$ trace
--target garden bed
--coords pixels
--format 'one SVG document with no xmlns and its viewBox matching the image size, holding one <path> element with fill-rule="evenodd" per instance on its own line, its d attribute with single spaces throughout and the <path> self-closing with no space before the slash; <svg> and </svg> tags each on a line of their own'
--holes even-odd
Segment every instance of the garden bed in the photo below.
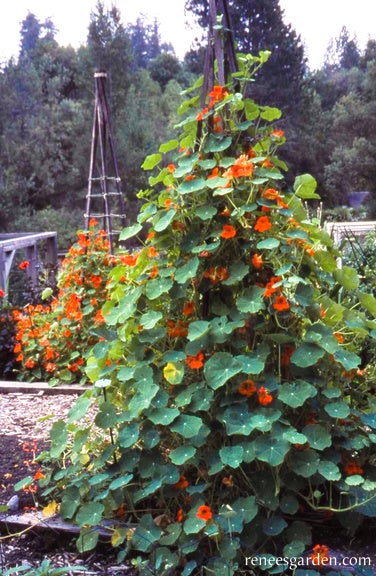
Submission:
<svg viewBox="0 0 376 576">
<path fill-rule="evenodd" d="M 33 394 L 30 389 L 26 392 L 11 392 L 12 387 L 7 383 L 3 383 L 0 392 L 0 505 L 6 504 L 15 494 L 14 485 L 27 476 L 35 474 L 39 466 L 34 460 L 35 456 L 48 446 L 49 431 L 54 421 L 66 417 L 77 396 L 65 390 L 59 393 L 54 388 L 52 394 L 42 386 L 32 385 Z M 33 528 L 15 524 L 9 525 L 3 521 L 0 527 L 1 537 L 17 532 L 25 533 L 0 541 L 0 575 L 4 569 L 20 565 L 38 566 L 44 558 L 48 558 L 53 566 L 84 565 L 89 568 L 89 572 L 74 570 L 71 574 L 76 574 L 129 576 L 134 570 L 129 564 L 116 564 L 116 552 L 104 545 L 94 553 L 79 554 L 75 548 L 74 535 L 68 531 L 61 531 L 58 526 L 44 528 L 38 521 Z M 17 514 L 33 515 L 29 508 L 38 508 L 38 493 L 18 491 L 19 509 Z M 26 388 L 22 383 L 16 383 L 19 388 Z"/>
</svg>

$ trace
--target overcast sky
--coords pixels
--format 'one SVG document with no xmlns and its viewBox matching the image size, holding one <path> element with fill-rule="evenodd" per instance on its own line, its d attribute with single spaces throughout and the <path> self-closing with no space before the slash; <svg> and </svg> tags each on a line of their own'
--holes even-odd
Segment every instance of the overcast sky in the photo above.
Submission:
<svg viewBox="0 0 376 576">
<path fill-rule="evenodd" d="M 369 37 L 376 38 L 374 19 L 375 0 L 301 0 L 280 0 L 280 6 L 285 12 L 285 22 L 291 24 L 304 43 L 311 68 L 320 68 L 330 39 L 338 37 L 343 26 L 347 27 L 351 36 L 357 36 L 359 47 L 363 49 Z M 91 11 L 95 8 L 96 0 L 10 0 L 3 2 L 0 11 L 0 63 L 6 61 L 13 55 L 18 55 L 20 24 L 30 10 L 41 22 L 50 17 L 59 31 L 56 38 L 61 45 L 72 45 L 76 47 L 85 42 Z M 152 20 L 156 17 L 159 21 L 162 40 L 172 43 L 179 58 L 189 49 L 195 35 L 194 29 L 186 25 L 186 18 L 184 14 L 184 0 L 110 0 L 106 0 L 107 5 L 115 4 L 119 8 L 124 22 L 134 22 L 141 12 Z"/>
</svg>

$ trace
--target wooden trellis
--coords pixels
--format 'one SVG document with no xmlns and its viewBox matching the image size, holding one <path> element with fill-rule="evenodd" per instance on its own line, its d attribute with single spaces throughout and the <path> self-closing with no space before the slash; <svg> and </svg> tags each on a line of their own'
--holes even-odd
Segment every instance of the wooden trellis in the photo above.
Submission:
<svg viewBox="0 0 376 576">
<path fill-rule="evenodd" d="M 85 230 L 88 230 L 89 223 L 92 218 L 98 220 L 103 228 L 108 234 L 111 254 L 113 253 L 115 241 L 120 231 L 125 225 L 125 209 L 121 186 L 114 141 L 112 133 L 109 108 L 106 90 L 106 84 L 107 76 L 106 72 L 101 71 L 94 74 L 96 95 L 95 101 L 91 148 L 91 153 L 85 216 Z"/>
<path fill-rule="evenodd" d="M 34 289 L 38 284 L 39 263 L 38 250 L 38 243 L 46 241 L 47 262 L 53 269 L 57 267 L 57 232 L 44 232 L 42 233 L 6 233 L 0 234 L 0 288 L 6 293 L 8 285 L 8 280 L 14 257 L 18 250 L 25 250 L 26 254 L 26 258 L 29 264 L 26 273 Z"/>
</svg>

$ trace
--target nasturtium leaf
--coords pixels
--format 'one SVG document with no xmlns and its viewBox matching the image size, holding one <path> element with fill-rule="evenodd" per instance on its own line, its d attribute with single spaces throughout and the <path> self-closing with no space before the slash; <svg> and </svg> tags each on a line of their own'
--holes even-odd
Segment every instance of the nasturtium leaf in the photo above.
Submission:
<svg viewBox="0 0 376 576">
<path fill-rule="evenodd" d="M 357 486 L 363 483 L 364 482 L 364 478 L 360 475 L 359 474 L 355 474 L 353 475 L 347 476 L 345 479 L 346 484 L 350 486 Z"/>
<path fill-rule="evenodd" d="M 136 223 L 129 227 L 124 228 L 120 233 L 119 240 L 122 241 L 128 240 L 128 239 L 133 237 L 139 233 L 142 229 L 142 225 L 138 223 Z"/>
<path fill-rule="evenodd" d="M 370 427 L 372 428 L 376 428 L 376 414 L 374 413 L 363 413 L 359 415 L 362 421 L 365 425 Z"/>
<path fill-rule="evenodd" d="M 162 157 L 163 156 L 159 153 L 155 153 L 155 154 L 148 155 L 141 166 L 144 170 L 151 170 L 161 161 Z"/>
<path fill-rule="evenodd" d="M 145 292 L 147 297 L 151 300 L 154 300 L 158 298 L 169 291 L 173 284 L 173 280 L 170 278 L 163 278 L 159 277 L 151 280 L 146 284 Z"/>
<path fill-rule="evenodd" d="M 233 446 L 226 446 L 219 450 L 220 457 L 223 463 L 233 468 L 238 468 L 241 463 L 243 459 L 243 447 L 240 445 L 235 445 Z"/>
<path fill-rule="evenodd" d="M 185 534 L 195 534 L 199 533 L 206 524 L 207 523 L 203 520 L 199 518 L 194 515 L 195 516 L 190 516 L 184 521 L 183 528 Z"/>
<path fill-rule="evenodd" d="M 196 567 L 197 565 L 196 561 L 192 561 L 194 560 L 190 561 L 186 564 L 182 573 L 182 576 L 190 576 L 193 571 Z"/>
<path fill-rule="evenodd" d="M 65 449 L 67 445 L 68 439 L 68 433 L 67 429 L 66 424 L 63 420 L 57 420 L 52 426 L 50 434 L 51 444 L 50 453 L 52 458 L 57 458 Z"/>
<path fill-rule="evenodd" d="M 133 422 L 123 427 L 119 433 L 118 439 L 119 443 L 122 448 L 127 448 L 132 446 L 139 438 L 140 431 L 138 422 Z"/>
<path fill-rule="evenodd" d="M 184 367 L 181 363 L 175 362 L 168 362 L 164 368 L 163 371 L 164 378 L 171 384 L 174 385 L 180 384 L 184 376 Z"/>
<path fill-rule="evenodd" d="M 345 370 L 349 371 L 358 368 L 361 362 L 361 358 L 356 354 L 348 350 L 341 348 L 335 352 L 334 356 L 336 361 L 343 365 Z"/>
<path fill-rule="evenodd" d="M 258 511 L 258 507 L 255 496 L 250 496 L 246 497 L 241 497 L 234 501 L 232 505 L 234 511 L 241 516 L 245 523 L 251 522 L 255 517 Z"/>
<path fill-rule="evenodd" d="M 320 196 L 315 192 L 317 185 L 316 180 L 309 174 L 303 174 L 295 178 L 294 187 L 295 194 L 300 198 L 305 200 L 310 199 L 320 199 Z"/>
<path fill-rule="evenodd" d="M 153 398 L 157 393 L 159 389 L 157 385 L 152 383 L 151 385 L 148 381 L 148 385 L 143 388 L 141 387 L 131 399 L 128 406 L 131 417 L 137 417 L 141 412 L 149 407 L 151 403 Z"/>
<path fill-rule="evenodd" d="M 169 455 L 170 460 L 175 464 L 179 466 L 183 464 L 189 460 L 194 456 L 196 452 L 196 448 L 192 446 L 188 445 L 183 445 L 171 451 Z"/>
<path fill-rule="evenodd" d="M 291 460 L 290 466 L 295 473 L 305 478 L 308 478 L 314 475 L 317 471 L 319 465 L 320 459 L 318 455 L 313 449 L 308 449 L 300 452 L 296 452 Z"/>
<path fill-rule="evenodd" d="M 286 521 L 280 516 L 273 516 L 263 521 L 262 527 L 263 533 L 269 536 L 275 536 L 281 533 L 288 525 Z"/>
<path fill-rule="evenodd" d="M 266 435 L 258 437 L 255 441 L 255 448 L 256 458 L 261 461 L 266 462 L 272 466 L 277 466 L 283 463 L 286 455 L 290 448 L 290 444 L 286 441 L 282 439 L 276 439 Z"/>
<path fill-rule="evenodd" d="M 111 482 L 109 486 L 110 490 L 116 490 L 125 486 L 133 479 L 133 474 L 128 474 L 126 475 L 122 475 L 121 477 L 117 478 Z"/>
<path fill-rule="evenodd" d="M 177 191 L 178 193 L 182 194 L 182 195 L 200 191 L 206 188 L 206 183 L 204 179 L 199 177 L 191 180 L 185 180 L 178 186 Z"/>
<path fill-rule="evenodd" d="M 216 152 L 221 152 L 227 149 L 232 143 L 232 138 L 229 136 L 224 137 L 220 135 L 218 136 L 214 134 L 210 134 L 207 140 L 204 144 L 204 148 L 205 152 L 209 153 Z"/>
<path fill-rule="evenodd" d="M 146 498 L 152 494 L 153 494 L 162 487 L 163 479 L 159 477 L 145 484 L 143 488 L 138 490 L 134 493 L 134 502 L 137 502 Z"/>
<path fill-rule="evenodd" d="M 341 479 L 341 474 L 340 470 L 337 465 L 333 462 L 325 460 L 321 460 L 319 464 L 318 471 L 326 480 L 331 481 L 337 481 Z"/>
<path fill-rule="evenodd" d="M 77 549 L 81 554 L 89 551 L 94 549 L 97 545 L 99 537 L 99 531 L 93 529 L 89 527 L 84 527 L 81 531 L 76 543 Z"/>
<path fill-rule="evenodd" d="M 202 419 L 196 416 L 181 414 L 175 421 L 170 428 L 173 432 L 181 434 L 185 438 L 191 438 L 199 433 L 199 431 L 203 424 Z"/>
<path fill-rule="evenodd" d="M 149 311 L 145 313 L 141 316 L 139 320 L 139 324 L 144 328 L 142 329 L 148 330 L 152 329 L 163 316 L 161 312 L 152 310 L 149 310 Z"/>
<path fill-rule="evenodd" d="M 220 419 L 225 424 L 227 433 L 230 435 L 239 434 L 246 436 L 248 436 L 255 428 L 254 424 L 250 421 L 250 413 L 245 405 L 238 405 L 234 404 L 226 409 Z"/>
<path fill-rule="evenodd" d="M 200 206 L 196 209 L 195 213 L 197 217 L 204 221 L 209 219 L 213 217 L 217 212 L 217 209 L 213 206 L 207 205 L 203 205 L 205 206 Z"/>
<path fill-rule="evenodd" d="M 199 160 L 196 164 L 205 170 L 211 170 L 217 166 L 217 161 L 213 158 L 209 158 L 207 159 Z"/>
<path fill-rule="evenodd" d="M 109 428 L 115 426 L 117 419 L 116 412 L 114 406 L 111 402 L 101 402 L 99 410 L 95 418 L 95 424 L 99 427 L 103 429 Z"/>
<path fill-rule="evenodd" d="M 104 511 L 104 505 L 99 502 L 90 502 L 82 505 L 76 515 L 75 520 L 79 526 L 89 525 L 94 526 L 98 524 L 102 518 L 102 515 Z"/>
<path fill-rule="evenodd" d="M 287 405 L 292 408 L 296 408 L 302 406 L 308 398 L 314 397 L 317 393 L 315 387 L 303 380 L 297 380 L 289 384 L 284 384 L 280 386 L 278 394 L 278 398 Z"/>
<path fill-rule="evenodd" d="M 240 261 L 234 263 L 230 265 L 228 270 L 229 272 L 229 278 L 221 282 L 225 285 L 233 285 L 239 283 L 249 272 L 249 266 L 244 263 L 244 262 Z"/>
<path fill-rule="evenodd" d="M 176 139 L 172 139 L 165 143 L 161 144 L 159 148 L 159 152 L 163 153 L 163 154 L 171 151 L 175 149 L 179 146 L 179 141 Z"/>
<path fill-rule="evenodd" d="M 264 249 L 271 250 L 276 248 L 280 245 L 280 241 L 278 239 L 271 237 L 272 238 L 267 238 L 258 242 L 256 246 L 257 246 L 257 249 Z"/>
<path fill-rule="evenodd" d="M 248 355 L 240 355 L 235 357 L 237 361 L 241 362 L 242 366 L 242 371 L 248 375 L 253 374 L 257 374 L 261 373 L 264 368 L 265 364 L 264 360 L 258 357 L 253 355 L 253 352 Z"/>
<path fill-rule="evenodd" d="M 265 288 L 254 286 L 250 288 L 245 290 L 244 290 L 243 294 L 237 300 L 237 306 L 240 312 L 253 314 L 258 312 L 264 308 L 264 296 Z"/>
<path fill-rule="evenodd" d="M 320 359 L 325 355 L 325 351 L 316 345 L 308 343 L 303 343 L 294 351 L 291 357 L 291 362 L 296 365 L 300 367 L 306 367 L 314 365 Z"/>
<path fill-rule="evenodd" d="M 295 292 L 294 298 L 296 302 L 302 306 L 307 306 L 311 305 L 314 299 L 314 291 L 312 286 L 301 283 L 298 283 Z"/>
<path fill-rule="evenodd" d="M 180 524 L 176 523 L 168 525 L 165 529 L 164 534 L 164 536 L 163 534 L 159 541 L 161 545 L 166 546 L 170 546 L 174 544 L 177 540 L 182 532 L 182 528 Z"/>
<path fill-rule="evenodd" d="M 376 298 L 371 294 L 366 293 L 361 291 L 357 291 L 357 296 L 362 306 L 367 310 L 374 316 L 376 316 Z"/>
<path fill-rule="evenodd" d="M 78 397 L 73 406 L 70 410 L 68 416 L 68 422 L 75 422 L 82 418 L 86 413 L 92 402 L 91 398 L 87 398 L 84 394 Z"/>
<path fill-rule="evenodd" d="M 242 364 L 238 361 L 228 352 L 218 352 L 213 354 L 205 364 L 204 369 L 204 374 L 206 381 L 211 388 L 215 390 L 222 386 L 232 377 L 242 370 Z"/>
<path fill-rule="evenodd" d="M 280 118 L 282 114 L 281 110 L 280 109 L 276 107 L 262 106 L 261 108 L 261 112 L 260 117 L 270 122 L 272 122 Z"/>
<path fill-rule="evenodd" d="M 189 259 L 188 262 L 178 268 L 175 273 L 175 279 L 177 283 L 181 284 L 195 277 L 198 267 L 200 263 L 198 258 L 199 257 L 195 256 Z"/>
<path fill-rule="evenodd" d="M 14 490 L 17 491 L 21 490 L 33 484 L 34 480 L 33 476 L 28 476 L 17 482 L 14 486 Z"/>
<path fill-rule="evenodd" d="M 348 405 L 344 402 L 343 401 L 339 401 L 337 402 L 333 402 L 326 404 L 324 408 L 327 413 L 333 418 L 337 418 L 344 419 L 348 417 L 350 413 L 350 409 Z"/>
<path fill-rule="evenodd" d="M 299 507 L 299 502 L 295 495 L 293 494 L 287 494 L 280 499 L 280 507 L 281 511 L 285 514 L 293 515 L 294 514 L 298 511 Z"/>
<path fill-rule="evenodd" d="M 132 540 L 131 540 L 133 548 L 142 552 L 146 552 L 159 540 L 162 533 L 162 530 L 155 524 L 154 519 L 150 514 L 145 514 L 138 523 L 135 531 L 132 536 Z"/>
<path fill-rule="evenodd" d="M 281 416 L 281 411 L 270 408 L 262 408 L 261 410 L 257 410 L 252 413 L 249 418 L 250 423 L 254 428 L 263 432 L 266 432 L 271 430 L 273 422 L 275 422 Z"/>
<path fill-rule="evenodd" d="M 187 337 L 190 342 L 194 341 L 200 338 L 209 332 L 210 328 L 210 324 L 208 321 L 200 320 L 196 320 L 198 321 L 194 321 L 190 322 Z"/>
<path fill-rule="evenodd" d="M 154 217 L 153 221 L 154 229 L 156 232 L 160 232 L 166 229 L 172 221 L 174 218 L 176 214 L 176 210 L 174 209 L 170 209 L 170 210 L 157 213 L 156 217 Z"/>
<path fill-rule="evenodd" d="M 309 424 L 303 428 L 302 432 L 307 438 L 309 445 L 313 448 L 319 450 L 323 450 L 326 448 L 330 447 L 332 443 L 332 439 L 331 435 L 325 427 L 319 424 Z"/>
<path fill-rule="evenodd" d="M 217 189 L 219 189 L 214 192 L 213 196 L 220 195 L 224 195 L 228 193 L 229 193 L 228 183 L 229 181 L 225 178 L 218 176 L 216 177 L 210 178 L 206 180 L 206 184 L 208 188 L 212 190 Z"/>
<path fill-rule="evenodd" d="M 156 425 L 162 425 L 167 426 L 176 419 L 180 412 L 177 408 L 158 408 L 148 413 L 148 419 Z"/>
<path fill-rule="evenodd" d="M 306 436 L 302 434 L 293 428 L 289 428 L 284 432 L 283 433 L 282 438 L 286 440 L 292 444 L 300 444 L 304 445 L 307 441 L 307 440 Z"/>
<path fill-rule="evenodd" d="M 322 394 L 327 398 L 329 399 L 338 398 L 342 396 L 342 392 L 340 388 L 334 387 L 329 387 L 322 390 Z"/>
<path fill-rule="evenodd" d="M 289 558 L 297 558 L 301 556 L 301 555 L 304 551 L 306 546 L 305 545 L 302 541 L 298 540 L 292 540 L 294 541 L 290 542 L 284 546 L 283 551 L 284 557 Z"/>
<path fill-rule="evenodd" d="M 334 276 L 337 281 L 348 290 L 355 290 L 358 288 L 360 280 L 358 273 L 355 269 L 347 266 L 343 266 L 343 267 L 334 271 Z"/>
<path fill-rule="evenodd" d="M 252 462 L 255 458 L 255 449 L 254 442 L 252 441 L 247 441 L 249 442 L 244 442 L 242 443 L 243 449 L 243 461 L 247 463 L 248 463 Z"/>
</svg>

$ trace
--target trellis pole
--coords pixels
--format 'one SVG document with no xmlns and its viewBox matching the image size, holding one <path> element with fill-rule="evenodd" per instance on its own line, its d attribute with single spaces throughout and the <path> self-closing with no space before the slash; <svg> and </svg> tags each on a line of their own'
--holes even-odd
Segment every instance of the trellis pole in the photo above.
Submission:
<svg viewBox="0 0 376 576">
<path fill-rule="evenodd" d="M 121 189 L 121 180 L 119 174 L 114 139 L 112 133 L 106 89 L 107 72 L 99 71 L 94 73 L 95 85 L 95 100 L 88 185 L 88 190 L 86 198 L 85 223 L 85 230 L 88 231 L 90 219 L 97 219 L 108 234 L 110 253 L 113 254 L 115 241 L 121 230 L 125 225 L 125 210 L 124 201 Z"/>
</svg>

